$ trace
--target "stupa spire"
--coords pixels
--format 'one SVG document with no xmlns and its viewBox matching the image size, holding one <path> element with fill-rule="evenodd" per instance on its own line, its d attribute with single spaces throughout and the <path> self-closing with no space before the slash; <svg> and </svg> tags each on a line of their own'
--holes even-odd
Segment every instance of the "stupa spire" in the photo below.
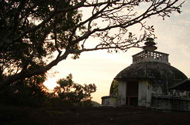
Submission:
<svg viewBox="0 0 190 125">
<path fill-rule="evenodd" d="M 155 45 L 157 44 L 155 43 L 153 38 L 147 38 L 145 44 L 145 46 L 143 48 L 144 50 L 153 51 L 157 49 L 157 47 Z"/>
</svg>

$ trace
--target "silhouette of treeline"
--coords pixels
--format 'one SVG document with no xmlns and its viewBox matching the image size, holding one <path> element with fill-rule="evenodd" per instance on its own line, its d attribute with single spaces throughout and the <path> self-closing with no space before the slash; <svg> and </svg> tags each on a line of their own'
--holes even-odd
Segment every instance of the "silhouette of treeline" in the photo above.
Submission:
<svg viewBox="0 0 190 125">
<path fill-rule="evenodd" d="M 50 93 L 43 83 L 46 79 L 46 75 L 44 73 L 43 75 L 39 75 L 31 77 L 32 78 L 27 78 L 24 80 L 20 80 L 16 82 L 15 83 L 5 87 L 4 89 L 0 91 L 0 103 L 2 104 L 20 106 L 30 106 L 34 107 L 49 106 L 92 106 L 91 99 L 91 93 L 95 92 L 96 88 L 95 84 L 91 84 L 87 85 L 87 84 L 82 85 L 75 83 L 72 79 L 72 75 L 70 74 L 65 78 L 59 79 L 57 82 L 58 86 L 54 88 L 53 92 Z"/>
</svg>

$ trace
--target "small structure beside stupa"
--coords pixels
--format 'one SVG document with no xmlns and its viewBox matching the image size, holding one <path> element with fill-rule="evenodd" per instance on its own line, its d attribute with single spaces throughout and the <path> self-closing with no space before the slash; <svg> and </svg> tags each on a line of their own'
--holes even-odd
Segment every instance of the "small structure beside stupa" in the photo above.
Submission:
<svg viewBox="0 0 190 125">
<path fill-rule="evenodd" d="M 162 52 L 154 51 L 158 48 L 155 45 L 154 39 L 148 37 L 147 40 L 144 47 L 143 46 L 143 51 L 132 56 L 133 58 L 133 63 L 128 67 L 124 69 L 119 73 L 117 74 L 112 83 L 110 89 L 110 95 L 102 97 L 102 106 L 122 106 L 124 105 L 129 106 L 138 106 L 149 107 L 157 109 L 169 110 L 186 111 L 190 111 L 190 81 L 184 73 L 172 66 L 170 64 L 168 60 L 168 54 Z"/>
</svg>

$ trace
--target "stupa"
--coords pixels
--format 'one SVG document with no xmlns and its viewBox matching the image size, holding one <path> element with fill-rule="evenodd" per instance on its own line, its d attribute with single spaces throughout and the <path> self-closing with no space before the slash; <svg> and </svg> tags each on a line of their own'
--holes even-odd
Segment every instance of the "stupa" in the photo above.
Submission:
<svg viewBox="0 0 190 125">
<path fill-rule="evenodd" d="M 176 68 L 170 65 L 168 58 L 169 54 L 157 51 L 156 50 L 157 48 L 153 38 L 147 38 L 145 45 L 142 51 L 132 56 L 134 62 L 130 65 L 117 74 L 112 83 L 110 89 L 110 96 L 102 96 L 102 106 L 134 106 L 149 107 L 157 109 L 169 110 L 190 111 L 190 81 L 185 74 Z"/>
</svg>

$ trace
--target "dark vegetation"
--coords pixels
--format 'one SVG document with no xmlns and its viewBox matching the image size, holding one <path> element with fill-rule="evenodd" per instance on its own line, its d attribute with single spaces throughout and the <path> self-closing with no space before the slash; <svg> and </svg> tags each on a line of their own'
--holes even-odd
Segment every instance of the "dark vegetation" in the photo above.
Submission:
<svg viewBox="0 0 190 125">
<path fill-rule="evenodd" d="M 52 108 L 38 108 L 24 107 L 4 106 L 0 105 L 0 124 L 3 125 L 58 125 L 111 125 L 189 125 L 190 121 L 190 114 L 185 112 L 169 112 L 153 111 L 149 109 L 140 108 L 134 107 L 119 107 L 115 108 L 109 107 L 86 107 L 80 108 L 74 107 L 66 108 L 62 107 Z"/>
<path fill-rule="evenodd" d="M 90 106 L 92 105 L 91 100 L 91 93 L 95 92 L 96 88 L 95 84 L 91 84 L 87 85 L 88 84 L 81 85 L 76 83 L 72 80 L 72 76 L 70 73 L 70 75 L 57 81 L 58 86 L 56 87 L 55 88 L 53 92 L 49 93 L 47 89 L 43 84 L 45 77 L 44 75 L 36 76 L 24 80 L 20 80 L 16 82 L 15 83 L 5 87 L 4 89 L 0 91 L 0 103 L 6 105 L 22 106 L 39 107 L 63 107 L 79 106 L 81 107 L 86 106 Z"/>
</svg>

